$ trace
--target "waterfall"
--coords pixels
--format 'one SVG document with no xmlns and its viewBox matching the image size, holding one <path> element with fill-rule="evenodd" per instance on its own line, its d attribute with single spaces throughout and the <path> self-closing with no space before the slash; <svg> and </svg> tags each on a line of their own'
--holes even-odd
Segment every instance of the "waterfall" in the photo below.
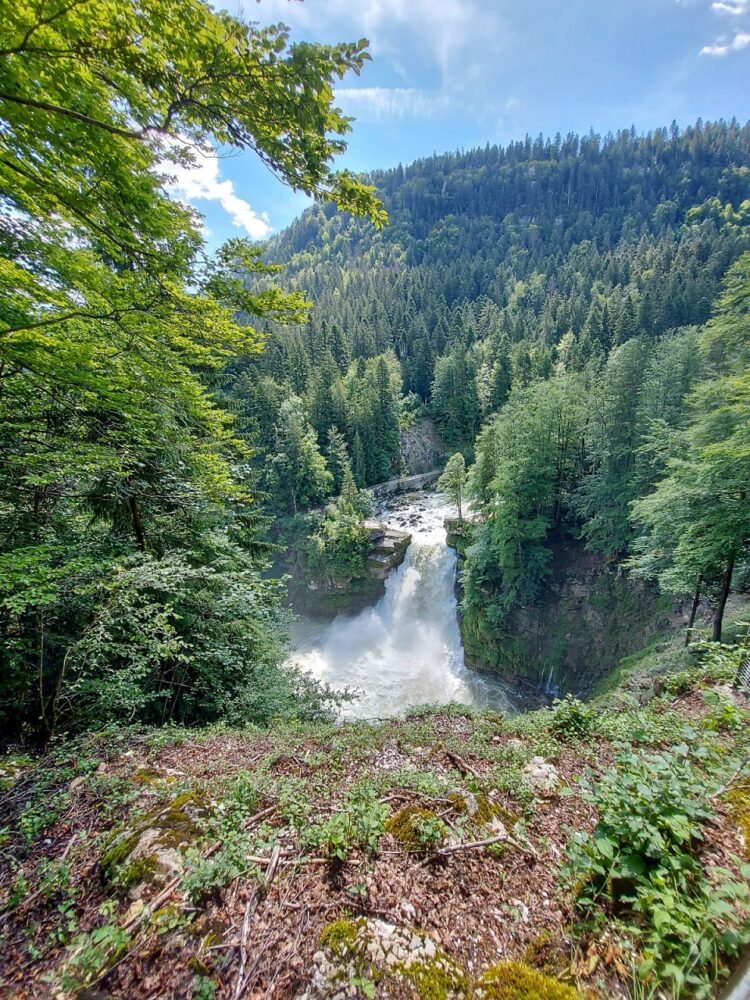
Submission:
<svg viewBox="0 0 750 1000">
<path fill-rule="evenodd" d="M 302 619 L 296 630 L 296 651 L 290 661 L 339 689 L 355 689 L 359 698 L 342 709 L 343 718 L 375 718 L 395 715 L 414 705 L 455 701 L 477 705 L 489 705 L 503 711 L 513 711 L 506 692 L 499 682 L 473 673 L 465 667 L 457 615 L 455 588 L 457 554 L 445 544 L 444 517 L 451 511 L 442 496 L 434 493 L 417 493 L 392 499 L 378 514 L 388 524 L 412 533 L 412 540 L 403 563 L 387 578 L 384 596 L 374 605 L 353 616 L 340 615 L 328 624 Z"/>
</svg>

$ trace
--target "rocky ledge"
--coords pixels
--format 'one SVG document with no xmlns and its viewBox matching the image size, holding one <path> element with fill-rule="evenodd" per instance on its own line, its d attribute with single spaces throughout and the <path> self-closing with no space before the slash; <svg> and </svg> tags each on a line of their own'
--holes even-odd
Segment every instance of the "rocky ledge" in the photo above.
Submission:
<svg viewBox="0 0 750 1000">
<path fill-rule="evenodd" d="M 444 525 L 446 532 L 446 544 L 457 551 L 460 556 L 465 556 L 467 547 L 473 543 L 474 531 L 480 519 L 478 515 L 472 514 L 467 514 L 463 518 L 449 517 L 444 518 Z"/>
<path fill-rule="evenodd" d="M 402 563 L 405 557 L 406 551 L 412 539 L 411 534 L 387 526 L 381 522 L 374 520 L 366 520 L 363 525 L 370 535 L 372 547 L 366 563 L 367 572 L 373 578 L 379 580 L 385 579 L 391 571 Z"/>
</svg>

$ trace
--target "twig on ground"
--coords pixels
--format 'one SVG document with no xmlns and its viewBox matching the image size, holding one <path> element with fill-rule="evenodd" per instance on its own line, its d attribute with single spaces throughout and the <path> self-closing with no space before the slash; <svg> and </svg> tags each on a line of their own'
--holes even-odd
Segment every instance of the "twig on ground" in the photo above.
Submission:
<svg viewBox="0 0 750 1000">
<path fill-rule="evenodd" d="M 479 773 L 470 765 L 465 761 L 459 755 L 452 751 L 446 749 L 445 754 L 458 770 L 475 778 L 475 779 L 479 779 L 480 777 Z"/>
<path fill-rule="evenodd" d="M 262 897 L 267 891 L 278 869 L 281 853 L 281 849 L 278 844 L 273 847 L 266 874 L 264 886 L 258 888 L 249 899 L 246 906 L 240 941 L 240 964 L 234 994 L 235 1000 L 239 1000 L 246 989 L 252 972 L 257 964 L 257 958 L 253 968 L 246 976 L 245 972 L 247 965 L 247 941 L 250 924 Z"/>
<path fill-rule="evenodd" d="M 723 785 L 711 795 L 709 797 L 709 801 L 712 801 L 718 798 L 729 789 L 736 779 L 750 762 L 750 755 L 747 755 L 740 764 L 725 784 Z"/>
<path fill-rule="evenodd" d="M 538 853 L 531 847 L 520 843 L 511 836 L 505 831 L 492 837 L 477 841 L 453 845 L 441 849 L 436 852 L 438 856 L 449 856 L 461 852 L 470 850 L 479 849 L 501 842 L 507 843 L 521 851 L 535 858 L 539 857 Z"/>
</svg>

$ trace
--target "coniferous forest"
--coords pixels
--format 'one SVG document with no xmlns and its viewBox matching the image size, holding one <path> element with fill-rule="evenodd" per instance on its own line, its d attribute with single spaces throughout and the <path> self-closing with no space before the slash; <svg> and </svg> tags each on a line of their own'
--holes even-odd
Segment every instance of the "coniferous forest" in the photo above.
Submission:
<svg viewBox="0 0 750 1000">
<path fill-rule="evenodd" d="M 464 642 L 503 645 L 509 612 L 536 599 L 550 580 L 554 543 L 563 535 L 655 582 L 668 594 L 704 596 L 714 606 L 713 638 L 720 639 L 723 611 L 731 586 L 745 580 L 750 524 L 746 383 L 748 358 L 743 343 L 750 289 L 750 129 L 735 122 L 698 123 L 681 131 L 676 125 L 643 137 L 626 130 L 614 136 L 556 137 L 438 157 L 371 177 L 390 217 L 382 231 L 321 205 L 307 212 L 268 248 L 269 257 L 284 264 L 283 280 L 316 301 L 308 325 L 274 333 L 263 355 L 247 365 L 244 376 L 254 411 L 249 419 L 262 449 L 273 449 L 279 399 L 300 393 L 322 451 L 346 445 L 359 486 L 387 479 L 397 460 L 380 394 L 360 388 L 367 366 L 390 366 L 394 391 L 401 389 L 402 422 L 423 411 L 434 417 L 448 446 L 473 460 L 469 491 L 483 517 L 462 569 Z"/>
<path fill-rule="evenodd" d="M 703 1000 L 716 995 L 750 944 L 750 631 L 750 125 L 730 117 L 654 129 L 544 136 L 435 156 L 358 176 L 336 166 L 354 123 L 337 105 L 336 86 L 368 69 L 368 41 L 316 44 L 191 0 L 20 0 L 4 9 L 0 34 L 0 929 L 0 993 L 19 999 L 80 997 L 270 998 L 415 997 L 425 1000 Z M 253 156 L 312 205 L 265 243 L 236 237 L 215 248 L 198 211 L 171 194 L 171 179 L 216 150 Z M 407 645 L 400 671 L 442 655 L 441 683 L 425 683 L 414 700 L 396 676 L 388 716 L 355 708 L 359 696 L 318 666 L 335 655 L 356 661 L 365 698 L 382 689 L 395 640 Z M 418 448 L 429 483 L 397 500 L 382 491 L 412 473 Z M 312 660 L 297 657 L 301 623 L 317 639 Z"/>
</svg>

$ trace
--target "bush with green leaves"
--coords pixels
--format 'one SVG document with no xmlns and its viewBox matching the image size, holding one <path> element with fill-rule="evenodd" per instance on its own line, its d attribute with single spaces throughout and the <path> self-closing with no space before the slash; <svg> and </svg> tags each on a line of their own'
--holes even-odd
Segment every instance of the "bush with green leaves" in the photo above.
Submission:
<svg viewBox="0 0 750 1000">
<path fill-rule="evenodd" d="M 563 700 L 557 699 L 553 702 L 552 718 L 550 726 L 551 731 L 561 738 L 568 739 L 578 739 L 587 737 L 597 729 L 598 720 L 596 711 L 586 704 L 582 702 L 571 694 L 567 694 Z"/>
<path fill-rule="evenodd" d="M 320 848 L 331 860 L 343 862 L 355 848 L 370 854 L 374 854 L 377 850 L 379 840 L 385 831 L 385 822 L 389 814 L 388 806 L 379 801 L 373 789 L 366 786 L 358 786 L 353 789 L 339 811 L 335 812 L 325 821 L 310 828 L 303 839 L 307 846 Z"/>
<path fill-rule="evenodd" d="M 593 833 L 576 832 L 568 848 L 569 860 L 565 870 L 579 911 L 591 927 L 598 927 L 615 920 L 640 949 L 639 985 L 662 991 L 671 997 L 710 997 L 713 983 L 724 971 L 724 958 L 737 955 L 750 938 L 750 896 L 747 886 L 726 868 L 704 869 L 698 854 L 705 826 L 711 819 L 710 797 L 713 787 L 691 760 L 688 747 L 683 743 L 669 753 L 624 753 L 596 786 L 586 789 L 583 796 L 597 809 L 599 819 Z M 750 877 L 750 868 L 742 868 L 743 877 Z"/>
<path fill-rule="evenodd" d="M 126 950 L 131 942 L 131 937 L 113 916 L 116 904 L 110 901 L 100 906 L 100 912 L 107 921 L 89 932 L 81 933 L 69 944 L 67 954 L 59 972 L 59 981 L 63 990 L 73 992 L 97 981 L 106 970 L 111 967 Z"/>
<path fill-rule="evenodd" d="M 363 527 L 360 515 L 333 505 L 322 514 L 318 513 L 307 516 L 307 520 L 310 531 L 304 543 L 304 552 L 308 572 L 314 577 L 328 578 L 359 577 L 365 573 L 365 563 L 371 547 L 370 533 Z"/>
</svg>

